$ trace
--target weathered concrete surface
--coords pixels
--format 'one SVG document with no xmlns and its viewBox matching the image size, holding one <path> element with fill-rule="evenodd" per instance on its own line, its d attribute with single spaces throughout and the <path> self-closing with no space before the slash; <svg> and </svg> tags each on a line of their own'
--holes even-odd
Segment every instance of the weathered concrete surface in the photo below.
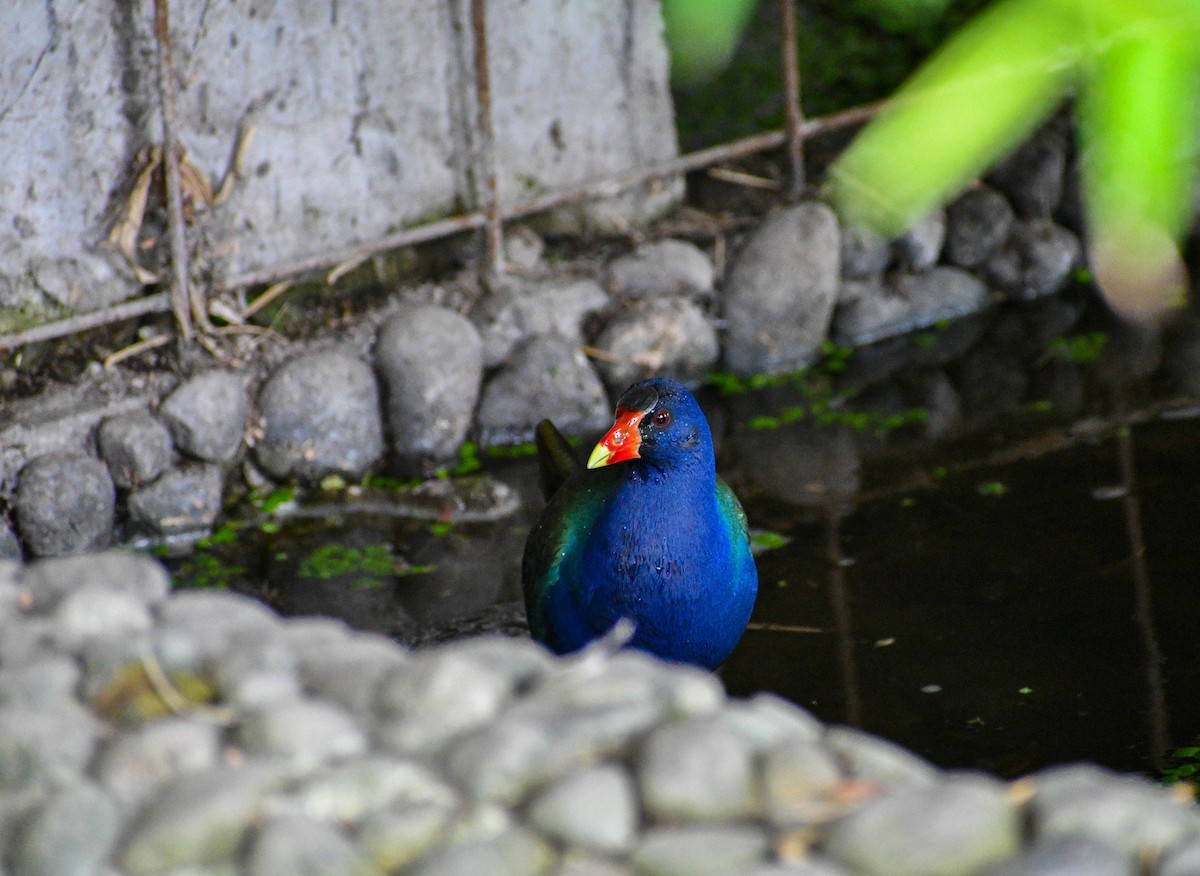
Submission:
<svg viewBox="0 0 1200 876">
<path fill-rule="evenodd" d="M 197 212 L 189 237 L 201 264 L 208 263 L 218 279 L 378 239 L 404 226 L 474 201 L 468 175 L 474 153 L 474 76 L 466 2 L 428 0 L 280 3 L 269 0 L 175 0 L 170 4 L 180 138 L 190 162 L 217 185 L 228 169 L 240 129 L 253 128 L 239 178 L 224 204 Z M 8 4 L 0 16 L 6 39 L 0 74 L 0 154 L 6 156 L 0 203 L 12 230 L 0 236 L 0 331 L 32 316 L 97 308 L 132 296 L 141 289 L 127 263 L 105 243 L 139 172 L 139 152 L 161 141 L 152 3 L 47 2 Z M 677 151 L 658 3 L 652 0 L 615 4 L 565 4 L 552 0 L 503 1 L 487 4 L 500 193 L 508 202 L 673 156 Z M 609 225 L 626 224 L 674 203 L 682 189 L 671 183 L 658 196 L 593 207 L 592 216 Z M 153 186 L 141 242 L 162 237 L 157 188 Z M 144 266 L 153 269 L 164 258 L 153 248 L 138 251 Z"/>
</svg>

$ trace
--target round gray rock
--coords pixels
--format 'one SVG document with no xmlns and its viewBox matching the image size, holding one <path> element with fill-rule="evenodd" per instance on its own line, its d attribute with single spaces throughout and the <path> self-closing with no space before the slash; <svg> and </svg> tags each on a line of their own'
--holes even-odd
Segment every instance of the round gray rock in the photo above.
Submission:
<svg viewBox="0 0 1200 876">
<path fill-rule="evenodd" d="M 639 757 L 638 774 L 644 809 L 652 817 L 660 821 L 736 819 L 754 815 L 758 807 L 753 758 L 749 745 L 722 723 L 708 719 L 697 719 L 664 725 L 650 734 Z"/>
<path fill-rule="evenodd" d="M 388 319 L 380 329 L 375 348 L 375 362 L 385 390 L 387 423 L 393 452 L 402 465 L 447 461 L 454 458 L 470 427 L 482 380 L 483 368 L 483 343 L 478 331 L 468 319 L 449 309 L 433 306 L 419 306 L 405 309 Z"/>
<path fill-rule="evenodd" d="M 1048 218 L 1059 203 L 1063 195 L 1068 146 L 1067 137 L 1052 124 L 1033 138 L 1026 141 L 1007 157 L 996 165 L 988 175 L 988 180 L 1006 195 L 1022 217 Z"/>
<path fill-rule="evenodd" d="M 972 275 L 958 268 L 939 266 L 921 273 L 906 276 L 896 282 L 897 288 L 888 288 L 878 283 L 861 283 L 852 287 L 857 294 L 848 295 L 850 283 L 842 284 L 843 301 L 835 319 L 833 333 L 839 344 L 858 346 L 977 312 L 988 306 L 991 300 L 987 287 Z"/>
<path fill-rule="evenodd" d="M 500 371 L 484 388 L 477 417 L 477 424 L 484 443 L 517 443 L 530 440 L 536 425 L 542 418 L 551 418 L 564 433 L 577 434 L 606 427 L 611 420 L 608 401 L 601 381 L 575 344 L 554 337 L 544 336 L 536 338 L 516 354 L 513 363 Z"/>
<path fill-rule="evenodd" d="M 184 382 L 164 400 L 160 408 L 160 414 L 166 422 L 179 449 L 199 459 L 215 462 L 223 462 L 232 459 L 241 445 L 249 408 L 249 404 L 242 378 L 231 372 L 213 370 L 195 376 Z"/>
<path fill-rule="evenodd" d="M 890 241 L 876 232 L 863 226 L 852 225 L 841 227 L 841 277 L 846 280 L 863 280 L 880 275 L 891 263 L 892 253 Z"/>
<path fill-rule="evenodd" d="M 245 871 L 250 876 L 317 876 L 321 874 L 347 874 L 356 872 L 356 865 L 360 864 L 359 857 L 350 841 L 330 825 L 302 815 L 283 814 L 271 817 L 263 824 L 250 844 Z"/>
<path fill-rule="evenodd" d="M 378 462 L 383 453 L 383 434 L 376 378 L 369 366 L 357 357 L 341 351 L 332 350 L 303 355 L 291 360 L 276 370 L 263 387 L 259 400 L 264 433 L 256 448 L 258 460 L 267 471 L 277 477 L 315 482 L 328 475 L 335 474 L 357 478 Z"/>
<path fill-rule="evenodd" d="M 539 335 L 551 335 L 577 344 L 583 341 L 582 325 L 589 315 L 605 308 L 609 303 L 608 296 L 596 281 L 588 279 L 560 279 L 535 282 L 509 281 L 486 297 L 472 313 L 471 318 L 478 325 L 483 340 L 484 364 L 489 368 L 501 365 L 523 343 Z"/>
<path fill-rule="evenodd" d="M 981 776 L 952 776 L 931 786 L 902 788 L 868 803 L 829 826 L 823 845 L 825 852 L 851 869 L 872 876 L 958 876 L 999 861 L 1018 851 L 1022 824 L 1001 782 Z"/>
<path fill-rule="evenodd" d="M 1000 863 L 979 872 L 976 876 L 1134 876 L 1137 872 L 1132 856 L 1101 842 L 1081 836 L 1067 836 L 1039 843 Z"/>
<path fill-rule="evenodd" d="M 639 818 L 636 789 L 631 776 L 625 769 L 614 764 L 605 764 L 570 774 L 540 793 L 531 804 L 528 815 L 531 824 L 545 835 L 567 844 L 603 853 L 623 853 L 630 849 L 635 839 Z"/>
<path fill-rule="evenodd" d="M 617 394 L 634 382 L 654 376 L 669 376 L 693 388 L 701 382 L 716 363 L 719 353 L 716 329 L 698 306 L 686 299 L 676 298 L 654 301 L 623 311 L 610 322 L 596 340 L 596 346 L 611 356 L 598 361 L 597 367 L 610 390 Z"/>
<path fill-rule="evenodd" d="M 13 872 L 21 874 L 81 874 L 100 872 L 118 835 L 120 823 L 117 807 L 106 793 L 90 782 L 82 782 L 54 793 L 22 827 L 17 838 L 12 859 Z"/>
<path fill-rule="evenodd" d="M 42 455 L 27 463 L 20 473 L 14 503 L 19 534 L 34 556 L 54 556 L 77 553 L 106 545 L 111 536 L 115 507 L 115 488 L 107 468 L 98 460 L 83 453 L 60 451 Z"/>
<path fill-rule="evenodd" d="M 959 267 L 970 268 L 980 265 L 1006 240 L 1014 220 L 1014 210 L 1003 196 L 990 187 L 980 185 L 967 191 L 948 206 L 946 236 L 944 251 L 946 261 Z"/>
<path fill-rule="evenodd" d="M 802 368 L 815 362 L 830 323 L 840 277 L 840 232 L 834 212 L 822 202 L 807 202 L 774 214 L 753 234 L 739 254 L 726 283 L 724 302 L 728 323 L 727 360 L 731 369 L 741 374 L 780 373 Z"/>
<path fill-rule="evenodd" d="M 1064 286 L 1073 270 L 1082 258 L 1082 246 L 1075 234 L 1048 220 L 1034 219 L 1014 222 L 1009 240 L 986 261 L 984 268 L 989 281 L 1002 290 L 1022 300 L 1027 300 L 1055 293 Z"/>
<path fill-rule="evenodd" d="M 167 472 L 151 484 L 135 491 L 128 496 L 127 505 L 131 520 L 159 534 L 169 534 L 201 531 L 210 529 L 221 509 L 222 491 L 222 473 L 219 466 L 209 463 L 191 463 Z"/>
<path fill-rule="evenodd" d="M 4 519 L 0 518 L 0 560 L 22 560 L 22 552 L 19 540 L 16 533 Z"/>
<path fill-rule="evenodd" d="M 896 240 L 894 244 L 897 256 L 902 263 L 915 271 L 922 271 L 932 267 L 939 260 L 946 234 L 946 216 L 943 210 L 939 209 L 932 212 L 917 222 Z"/>
<path fill-rule="evenodd" d="M 163 422 L 146 412 L 110 418 L 102 423 L 97 434 L 97 444 L 100 455 L 107 465 L 116 486 L 123 489 L 136 488 L 155 479 L 170 466 L 172 450 L 171 436 Z"/>
<path fill-rule="evenodd" d="M 711 296 L 714 288 L 714 267 L 707 254 L 697 246 L 687 241 L 668 239 L 644 244 L 630 253 L 614 259 L 609 266 L 608 286 L 613 293 L 624 298 L 672 295 L 692 295 Z"/>
</svg>

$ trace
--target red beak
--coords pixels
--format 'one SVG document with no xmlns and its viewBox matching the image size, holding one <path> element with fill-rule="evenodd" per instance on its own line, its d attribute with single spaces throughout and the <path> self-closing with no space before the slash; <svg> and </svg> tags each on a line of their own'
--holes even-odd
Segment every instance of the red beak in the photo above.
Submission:
<svg viewBox="0 0 1200 876">
<path fill-rule="evenodd" d="M 593 469 L 628 460 L 639 458 L 640 437 L 637 426 L 645 415 L 644 411 L 634 411 L 618 408 L 615 424 L 595 447 L 588 460 L 587 467 Z"/>
</svg>

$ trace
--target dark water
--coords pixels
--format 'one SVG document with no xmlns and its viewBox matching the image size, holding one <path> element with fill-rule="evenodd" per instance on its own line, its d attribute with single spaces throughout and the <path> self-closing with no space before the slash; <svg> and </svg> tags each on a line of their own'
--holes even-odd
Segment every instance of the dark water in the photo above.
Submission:
<svg viewBox="0 0 1200 876">
<path fill-rule="evenodd" d="M 702 398 L 717 436 L 723 472 L 744 499 L 753 526 L 789 537 L 790 543 L 759 556 L 760 593 L 751 628 L 721 673 L 732 694 L 772 691 L 807 707 L 824 720 L 855 724 L 894 740 L 945 766 L 980 767 L 1008 776 L 1079 758 L 1154 775 L 1169 752 L 1200 737 L 1200 424 L 1179 387 L 1200 378 L 1200 319 L 1162 338 L 1122 334 L 1093 304 L 1059 300 L 992 313 L 986 319 L 860 351 L 807 384 Z M 520 630 L 519 561 L 526 530 L 541 504 L 532 461 L 487 462 L 488 473 L 515 489 L 522 511 L 493 523 L 453 523 L 332 512 L 320 525 L 307 522 L 264 533 L 249 525 L 229 545 L 213 545 L 175 565 L 182 585 L 226 586 L 254 594 L 288 614 L 327 614 L 416 643 L 484 629 Z M 925 422 L 898 426 L 914 405 L 925 411 Z M 807 405 L 799 422 L 778 414 Z"/>
<path fill-rule="evenodd" d="M 1154 420 L 1131 427 L 1128 438 L 1111 435 L 1029 459 L 951 474 L 930 489 L 902 490 L 858 504 L 844 516 L 792 527 L 793 543 L 760 557 L 761 589 L 754 621 L 820 628 L 820 632 L 751 630 L 723 671 L 732 693 L 771 690 L 804 705 L 826 720 L 857 724 L 903 744 L 942 765 L 984 768 L 1012 776 L 1052 763 L 1086 758 L 1116 768 L 1155 772 L 1163 755 L 1200 735 L 1200 588 L 1197 583 L 1200 480 L 1200 422 Z M 1120 442 L 1136 459 L 1134 490 L 1124 493 Z M 831 538 L 845 559 L 831 559 Z"/>
</svg>

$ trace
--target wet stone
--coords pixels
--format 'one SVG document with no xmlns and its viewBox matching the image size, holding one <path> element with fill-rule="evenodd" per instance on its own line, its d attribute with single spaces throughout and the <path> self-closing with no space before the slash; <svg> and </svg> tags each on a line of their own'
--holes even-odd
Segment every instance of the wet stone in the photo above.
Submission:
<svg viewBox="0 0 1200 876">
<path fill-rule="evenodd" d="M 485 873 L 491 876 L 540 876 L 550 870 L 554 863 L 554 854 L 548 845 L 531 832 L 520 828 L 514 828 L 494 838 L 459 842 L 434 851 L 411 869 L 412 876 L 478 876 Z"/>
<path fill-rule="evenodd" d="M 449 810 L 458 803 L 458 794 L 425 765 L 413 760 L 377 755 L 368 755 L 342 764 L 324 767 L 302 781 L 288 796 L 306 815 L 323 820 L 347 823 L 359 821 L 373 811 L 391 807 L 433 805 Z"/>
<path fill-rule="evenodd" d="M 110 418 L 102 423 L 97 433 L 97 443 L 100 456 L 105 461 L 116 487 L 123 489 L 136 488 L 152 481 L 168 468 L 171 462 L 172 448 L 170 433 L 161 421 L 147 412 Z"/>
<path fill-rule="evenodd" d="M 538 336 L 518 350 L 509 365 L 503 367 L 484 388 L 476 421 L 484 443 L 517 443 L 530 440 L 537 422 L 549 416 L 566 435 L 600 430 L 611 424 L 611 410 L 602 383 L 575 343 L 548 336 Z"/>
<path fill-rule="evenodd" d="M 220 463 L 232 460 L 241 446 L 249 409 L 249 402 L 242 378 L 232 372 L 212 370 L 188 379 L 164 400 L 159 411 L 169 428 L 177 447 L 182 451 L 201 460 Z"/>
<path fill-rule="evenodd" d="M 125 639 L 147 631 L 152 627 L 152 617 L 146 604 L 131 593 L 113 589 L 104 584 L 97 583 L 84 586 L 64 597 L 55 610 L 55 641 L 62 648 L 72 652 L 97 639 Z"/>
<path fill-rule="evenodd" d="M 930 785 L 939 779 L 939 772 L 934 766 L 920 757 L 896 744 L 851 727 L 836 726 L 828 728 L 823 742 L 840 760 L 848 776 L 873 782 L 886 786 L 908 785 Z"/>
<path fill-rule="evenodd" d="M 503 674 L 492 671 L 488 665 L 458 654 L 453 644 L 416 653 L 403 670 L 384 680 L 378 691 L 377 707 L 382 723 L 377 732 L 378 742 L 390 751 L 401 752 L 433 751 L 442 747 L 453 737 L 491 721 L 505 703 L 511 691 L 510 681 Z"/>
<path fill-rule="evenodd" d="M 617 854 L 629 851 L 634 842 L 639 821 L 637 790 L 627 769 L 614 764 L 604 764 L 567 775 L 539 793 L 530 804 L 528 818 L 531 825 L 544 835 L 560 843 L 601 853 Z"/>
<path fill-rule="evenodd" d="M 220 729 L 211 722 L 181 717 L 166 717 L 126 731 L 111 740 L 103 747 L 94 771 L 96 778 L 126 812 L 132 812 L 163 784 L 178 775 L 195 773 L 215 767 L 218 763 L 222 742 Z"/>
<path fill-rule="evenodd" d="M 433 803 L 416 803 L 399 805 L 375 810 L 366 815 L 357 833 L 357 842 L 365 857 L 379 870 L 389 873 L 397 872 L 426 853 L 445 838 L 455 817 L 454 807 Z"/>
<path fill-rule="evenodd" d="M 841 277 L 845 280 L 856 281 L 867 280 L 883 273 L 889 265 L 892 257 L 891 242 L 873 230 L 862 226 L 841 226 Z"/>
<path fill-rule="evenodd" d="M 1032 804 L 1034 833 L 1041 838 L 1064 836 L 1085 836 L 1108 844 L 1134 859 L 1144 850 L 1159 851 L 1185 838 L 1200 834 L 1200 811 L 1148 781 L 1134 776 L 1122 776 L 1095 765 L 1080 764 L 1051 768 L 1033 776 L 1035 794 Z"/>
<path fill-rule="evenodd" d="M 222 471 L 216 464 L 192 463 L 170 470 L 148 485 L 136 490 L 129 495 L 127 505 L 131 520 L 145 529 L 163 535 L 207 531 L 212 527 L 221 509 L 222 495 Z"/>
<path fill-rule="evenodd" d="M 103 790 L 88 782 L 82 782 L 56 791 L 20 829 L 11 854 L 13 872 L 25 876 L 51 876 L 99 873 L 118 836 L 120 825 L 118 810 L 112 800 Z"/>
<path fill-rule="evenodd" d="M 763 862 L 768 851 L 767 837 L 760 829 L 751 826 L 719 825 L 704 826 L 690 826 L 653 828 L 647 832 L 632 856 L 632 862 L 639 876 L 726 876 L 737 873 Z"/>
<path fill-rule="evenodd" d="M 645 741 L 638 757 L 638 776 L 643 806 L 649 816 L 660 821 L 736 819 L 748 817 L 755 814 L 759 804 L 751 749 L 744 741 L 718 720 L 704 718 L 667 724 L 654 730 Z"/>
<path fill-rule="evenodd" d="M 161 788 L 143 807 L 140 815 L 126 833 L 118 859 L 120 867 L 131 876 L 142 876 L 199 865 L 218 864 L 232 860 L 242 846 L 252 819 L 261 813 L 268 791 L 280 781 L 279 769 L 263 764 L 252 764 L 239 767 L 222 767 L 201 773 L 178 776 Z"/>
<path fill-rule="evenodd" d="M 1007 239 L 1014 220 L 1013 209 L 1003 196 L 990 187 L 980 185 L 968 190 L 947 207 L 947 227 L 944 255 L 946 261 L 953 265 L 964 268 L 974 268 L 986 261 Z"/>
<path fill-rule="evenodd" d="M 365 753 L 368 742 L 362 730 L 347 713 L 333 704 L 308 700 L 293 700 L 271 703 L 242 715 L 235 733 L 237 741 L 250 753 L 274 756 L 283 760 L 294 774 L 304 774 L 329 761 Z"/>
<path fill-rule="evenodd" d="M 245 865 L 245 873 L 249 876 L 326 876 L 330 874 L 349 874 L 355 872 L 359 854 L 350 841 L 332 826 L 301 815 L 273 815 L 265 821 L 250 842 Z"/>
<path fill-rule="evenodd" d="M 819 355 L 821 342 L 825 339 L 837 294 L 840 277 L 840 233 L 836 216 L 821 202 L 808 202 L 777 212 L 752 234 L 731 268 L 724 290 L 724 308 L 728 323 L 726 362 L 738 374 L 781 373 L 811 365 Z"/>
<path fill-rule="evenodd" d="M 1013 854 L 1019 848 L 1021 828 L 1019 815 L 1013 807 L 1004 785 L 996 780 L 974 775 L 954 775 L 932 785 L 900 787 L 867 803 L 829 826 L 822 847 L 829 856 L 868 876 L 951 876 L 970 873 Z"/>
<path fill-rule="evenodd" d="M 111 538 L 115 509 L 115 489 L 107 468 L 99 460 L 82 453 L 64 451 L 44 454 L 28 462 L 21 470 L 13 503 L 18 529 L 23 541 L 33 556 L 46 557 L 74 554 L 104 546 Z"/>
<path fill-rule="evenodd" d="M 620 298 L 652 298 L 666 295 L 699 296 L 711 296 L 714 288 L 714 267 L 707 254 L 696 245 L 684 240 L 665 239 L 640 245 L 632 252 L 614 259 L 608 266 L 608 288 Z"/>
<path fill-rule="evenodd" d="M 670 377 L 694 388 L 702 382 L 715 365 L 719 354 L 719 346 L 715 327 L 699 307 L 687 299 L 666 299 L 646 303 L 622 311 L 604 328 L 594 345 L 609 354 L 596 365 L 610 391 L 618 394 L 632 383 L 654 376 Z"/>
<path fill-rule="evenodd" d="M 483 343 L 477 329 L 467 318 L 450 309 L 432 306 L 415 306 L 400 310 L 381 326 L 375 346 L 375 362 L 385 390 L 387 424 L 393 454 L 402 465 L 410 467 L 453 460 L 470 427 L 483 376 Z"/>
<path fill-rule="evenodd" d="M 299 355 L 278 368 L 267 381 L 258 397 L 264 433 L 255 449 L 259 463 L 273 476 L 315 482 L 330 474 L 357 479 L 380 460 L 384 449 L 378 385 L 372 369 L 362 360 L 346 352 L 333 350 Z"/>
<path fill-rule="evenodd" d="M 126 593 L 147 605 L 154 606 L 164 602 L 170 589 L 170 580 L 161 564 L 147 557 L 121 551 L 109 551 L 83 556 L 49 559 L 30 564 L 21 581 L 22 589 L 29 593 L 34 611 L 44 611 L 56 605 L 65 596 L 91 583 L 100 584 L 109 589 Z"/>
<path fill-rule="evenodd" d="M 1106 844 L 1084 837 L 1061 837 L 1038 843 L 1021 851 L 1007 860 L 978 872 L 977 876 L 1137 876 L 1138 869 L 1129 855 L 1118 851 Z M 1191 869 L 1188 873 L 1200 872 Z"/>
</svg>

